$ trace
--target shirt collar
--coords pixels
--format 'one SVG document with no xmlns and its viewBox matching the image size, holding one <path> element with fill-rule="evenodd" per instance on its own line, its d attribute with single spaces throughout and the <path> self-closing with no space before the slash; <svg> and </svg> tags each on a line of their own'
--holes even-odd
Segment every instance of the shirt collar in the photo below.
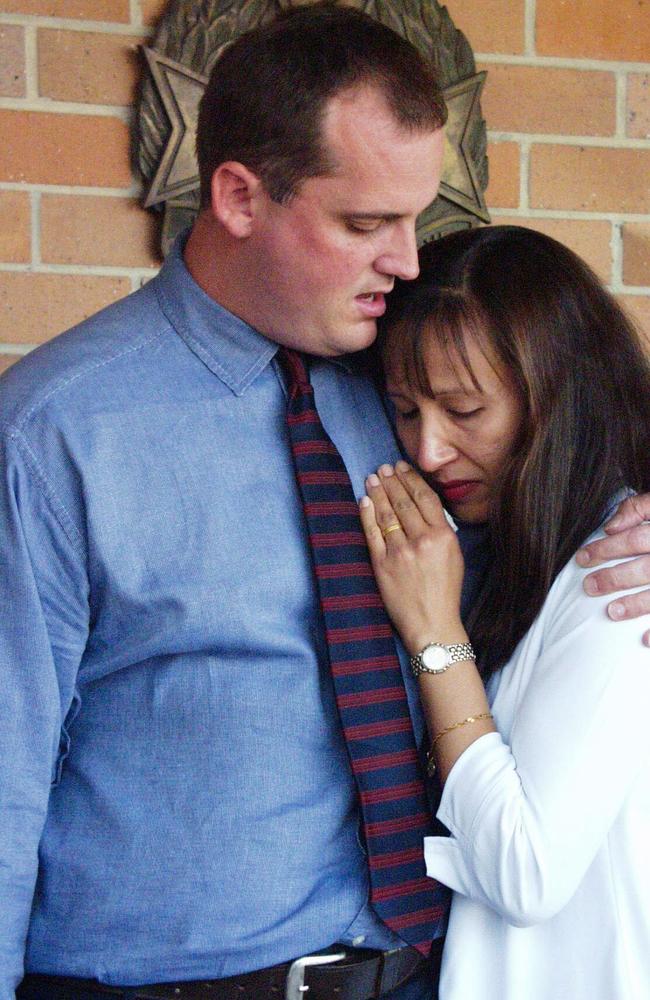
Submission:
<svg viewBox="0 0 650 1000">
<path fill-rule="evenodd" d="M 278 345 L 223 307 L 204 292 L 191 276 L 184 262 L 183 254 L 189 230 L 177 238 L 160 271 L 154 285 L 163 312 L 178 334 L 197 357 L 236 395 L 242 395 L 260 373 L 265 369 L 277 352 Z M 351 358 L 327 359 L 349 372 L 357 372 L 360 366 Z"/>
</svg>

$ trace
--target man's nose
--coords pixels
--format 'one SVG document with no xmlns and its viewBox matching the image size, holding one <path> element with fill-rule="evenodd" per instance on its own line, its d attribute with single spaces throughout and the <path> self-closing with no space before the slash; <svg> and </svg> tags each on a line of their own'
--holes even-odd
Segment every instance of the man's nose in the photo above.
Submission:
<svg viewBox="0 0 650 1000">
<path fill-rule="evenodd" d="M 380 273 L 406 280 L 413 280 L 418 276 L 419 272 L 418 252 L 415 227 L 414 223 L 405 222 L 393 230 L 389 244 L 375 262 L 375 269 Z"/>
</svg>

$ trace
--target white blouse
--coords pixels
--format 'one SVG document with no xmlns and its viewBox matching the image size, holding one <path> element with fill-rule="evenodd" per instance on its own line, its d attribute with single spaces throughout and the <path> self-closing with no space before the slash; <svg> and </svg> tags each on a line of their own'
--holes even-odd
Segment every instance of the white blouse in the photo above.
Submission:
<svg viewBox="0 0 650 1000">
<path fill-rule="evenodd" d="M 459 757 L 446 783 L 438 815 L 452 836 L 426 838 L 427 872 L 455 890 L 443 960 L 439 1000 L 648 1000 L 650 995 L 650 652 L 640 641 L 648 623 L 637 620 L 613 623 L 604 611 L 611 598 L 588 598 L 581 589 L 585 572 L 572 561 L 557 577 L 540 614 L 506 666 L 489 681 L 488 694 L 498 731 L 479 738 Z"/>
</svg>

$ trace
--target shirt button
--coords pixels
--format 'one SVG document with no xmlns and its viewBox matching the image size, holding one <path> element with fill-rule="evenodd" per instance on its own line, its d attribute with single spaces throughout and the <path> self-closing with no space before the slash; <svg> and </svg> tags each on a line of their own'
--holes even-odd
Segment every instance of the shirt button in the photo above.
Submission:
<svg viewBox="0 0 650 1000">
<path fill-rule="evenodd" d="M 359 947 L 363 945 L 366 939 L 366 935 L 359 935 L 354 937 L 351 944 L 355 947 Z"/>
</svg>

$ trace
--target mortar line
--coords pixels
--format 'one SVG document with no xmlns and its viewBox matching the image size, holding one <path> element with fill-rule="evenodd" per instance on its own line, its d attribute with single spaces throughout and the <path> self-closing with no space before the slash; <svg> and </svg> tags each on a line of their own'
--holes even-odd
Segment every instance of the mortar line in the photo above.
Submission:
<svg viewBox="0 0 650 1000">
<path fill-rule="evenodd" d="M 41 263 L 41 242 L 40 238 L 41 218 L 41 192 L 37 191 L 30 192 L 31 210 L 31 256 L 32 268 L 38 267 Z"/>
<path fill-rule="evenodd" d="M 627 149 L 650 150 L 650 139 L 621 137 L 614 135 L 607 136 L 569 135 L 550 133 L 526 133 L 511 131 L 504 131 L 488 130 L 488 137 L 490 141 L 503 142 L 518 142 L 527 141 L 542 144 L 567 145 L 595 148 Z"/>
<path fill-rule="evenodd" d="M 612 264 L 612 277 L 611 284 L 613 289 L 617 292 L 621 290 L 623 282 L 622 273 L 622 262 L 623 258 L 622 243 L 622 225 L 619 219 L 612 224 L 612 232 L 610 244 Z"/>
<path fill-rule="evenodd" d="M 522 142 L 520 146 L 520 208 L 528 212 L 530 205 L 530 142 Z"/>
<path fill-rule="evenodd" d="M 121 188 L 75 185 L 62 185 L 42 183 L 14 182 L 0 182 L 0 191 L 16 191 L 25 192 L 37 191 L 49 194 L 55 194 L 93 196 L 141 198 L 143 193 L 141 181 L 135 181 L 127 188 Z"/>
<path fill-rule="evenodd" d="M 0 273 L 19 273 L 61 276 L 92 277 L 119 279 L 138 280 L 153 276 L 158 270 L 160 265 L 135 267 L 73 264 L 50 264 L 40 261 L 36 267 L 31 264 L 0 263 Z"/>
<path fill-rule="evenodd" d="M 549 209 L 529 208 L 525 211 L 501 206 L 488 206 L 491 214 L 502 215 L 524 214 L 529 217 L 543 219 L 573 221 L 600 221 L 612 224 L 634 222 L 650 222 L 650 213 L 601 212 L 586 211 L 565 209 Z"/>
<path fill-rule="evenodd" d="M 525 36 L 525 51 L 528 56 L 535 56 L 536 30 L 536 0 L 526 0 L 524 18 L 525 16 L 525 24 L 524 28 Z"/>
<path fill-rule="evenodd" d="M 19 356 L 23 356 L 39 345 L 31 344 L 17 344 L 0 342 L 0 354 Z"/>
<path fill-rule="evenodd" d="M 29 26 L 25 28 L 25 67 L 26 89 L 25 97 L 22 104 L 27 104 L 32 101 L 38 100 L 39 96 L 38 65 L 38 56 L 37 33 L 35 27 Z"/>
<path fill-rule="evenodd" d="M 626 121 L 627 113 L 626 109 L 627 99 L 627 74 L 622 72 L 616 73 L 616 136 L 622 138 L 626 138 Z"/>
<path fill-rule="evenodd" d="M 140 28 L 142 25 L 142 9 L 140 0 L 129 0 L 129 5 L 130 21 L 133 26 Z"/>
<path fill-rule="evenodd" d="M 487 64 L 504 63 L 502 64 L 532 66 L 538 68 L 547 68 L 568 69 L 587 72 L 591 71 L 614 72 L 648 72 L 649 62 L 614 60 L 583 59 L 532 55 L 488 52 L 484 53 L 474 52 L 476 62 Z"/>
<path fill-rule="evenodd" d="M 102 34 L 108 34 L 129 35 L 134 33 L 134 24 L 130 21 L 120 22 L 97 21 L 86 19 L 73 19 L 21 14 L 12 14 L 0 13 L 0 24 L 16 25 L 26 27 L 57 29 L 69 31 L 88 32 Z M 149 37 L 154 34 L 154 27 L 139 24 L 137 33 Z"/>
<path fill-rule="evenodd" d="M 110 105 L 89 104 L 78 102 L 55 101 L 50 98 L 36 96 L 36 97 L 24 99 L 0 97 L 0 109 L 12 111 L 26 111 L 51 114 L 76 115 L 87 117 L 111 117 L 116 118 L 128 124 L 133 118 L 133 109 L 131 105 Z"/>
</svg>

